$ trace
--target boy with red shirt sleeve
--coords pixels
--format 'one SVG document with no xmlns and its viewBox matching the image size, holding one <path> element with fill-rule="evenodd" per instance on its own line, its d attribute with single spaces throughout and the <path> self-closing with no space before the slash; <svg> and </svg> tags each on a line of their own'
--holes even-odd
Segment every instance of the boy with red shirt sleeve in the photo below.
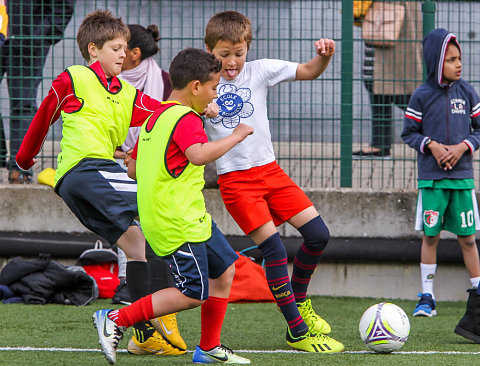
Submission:
<svg viewBox="0 0 480 366">
<path fill-rule="evenodd" d="M 176 127 L 172 137 L 172 141 L 169 145 L 167 152 L 167 158 L 166 160 L 167 168 L 174 176 L 176 171 L 182 170 L 189 162 L 184 153 L 187 148 L 196 143 L 204 143 L 208 142 L 208 139 L 202 124 L 198 124 L 198 115 L 190 114 L 183 117 Z M 158 108 L 158 112 L 160 112 L 176 103 L 168 102 L 163 102 L 161 106 Z M 132 152 L 131 157 L 133 160 L 137 160 L 138 143 L 138 139 Z"/>
<path fill-rule="evenodd" d="M 122 249 L 127 257 L 126 277 L 128 289 L 133 302 L 149 293 L 148 271 L 145 254 L 145 237 L 134 219 L 138 216 L 136 196 L 136 184 L 116 162 L 113 157 L 116 147 L 122 144 L 126 137 L 130 126 L 141 126 L 144 121 L 161 104 L 142 93 L 126 82 L 117 78 L 121 70 L 130 33 L 128 28 L 120 18 L 114 18 L 109 10 L 96 10 L 86 16 L 79 28 L 77 35 L 78 46 L 89 67 L 78 65 L 71 66 L 54 81 L 48 95 L 42 103 L 31 124 L 16 156 L 17 165 L 23 169 L 28 169 L 35 164 L 35 156 L 40 150 L 49 128 L 61 115 L 63 124 L 62 128 L 61 151 L 58 156 L 55 180 L 55 191 L 84 226 Z M 135 334 L 159 354 L 165 349 L 162 345 L 166 342 L 149 322 L 135 323 Z"/>
<path fill-rule="evenodd" d="M 138 180 L 137 198 L 142 229 L 152 249 L 167 262 L 175 279 L 176 288 L 161 289 L 119 310 L 106 309 L 95 312 L 93 316 L 102 350 L 110 364 L 116 361 L 116 349 L 125 329 L 139 321 L 166 314 L 201 306 L 201 340 L 193 355 L 193 363 L 214 363 L 249 364 L 250 360 L 237 355 L 219 342 L 235 268 L 234 262 L 239 257 L 233 250 L 206 210 L 202 191 L 205 182 L 203 177 L 204 165 L 217 159 L 253 133 L 253 128 L 244 124 L 239 124 L 228 137 L 212 142 L 207 141 L 200 115 L 217 95 L 216 90 L 222 65 L 213 55 L 199 49 L 186 49 L 178 54 L 172 61 L 170 72 L 173 90 L 168 101 L 163 103 L 143 125 L 128 167 L 129 176 Z"/>
<path fill-rule="evenodd" d="M 37 155 L 41 149 L 46 136 L 51 125 L 58 120 L 62 112 L 71 113 L 80 109 L 82 102 L 74 95 L 74 87 L 68 72 L 64 71 L 54 80 L 48 94 L 42 102 L 24 138 L 16 158 L 18 166 L 25 170 L 27 170 L 34 165 L 33 157 Z M 133 108 L 132 117 L 130 126 L 135 127 L 141 126 L 145 120 L 149 116 L 160 106 L 160 102 L 137 90 L 137 94 Z M 100 79 L 102 84 L 112 92 L 117 92 L 121 87 L 120 80 L 115 76 L 108 82 L 99 62 L 98 61 L 89 66 Z"/>
</svg>

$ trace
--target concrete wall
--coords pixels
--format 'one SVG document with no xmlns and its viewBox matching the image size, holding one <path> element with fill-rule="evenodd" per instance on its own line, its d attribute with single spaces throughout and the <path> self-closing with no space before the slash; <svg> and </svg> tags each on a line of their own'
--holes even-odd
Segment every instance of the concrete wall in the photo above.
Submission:
<svg viewBox="0 0 480 366">
<path fill-rule="evenodd" d="M 416 191 L 394 190 L 381 190 L 323 189 L 318 191 L 312 190 L 306 192 L 315 205 L 327 224 L 333 237 L 343 238 L 348 237 L 409 238 L 419 236 L 414 230 L 414 214 L 416 198 Z M 0 231 L 41 232 L 62 232 L 71 233 L 87 231 L 72 214 L 60 197 L 55 194 L 50 187 L 39 185 L 20 186 L 10 185 L 0 185 Z M 205 189 L 207 208 L 225 235 L 244 235 L 225 209 L 218 190 L 214 189 Z M 279 229 L 282 235 L 288 237 L 297 235 L 297 231 L 286 226 Z"/>
<path fill-rule="evenodd" d="M 401 190 L 381 190 L 323 189 L 316 191 L 306 191 L 330 228 L 332 238 L 352 238 L 346 242 L 361 238 L 387 238 L 381 242 L 386 246 L 398 241 L 415 242 L 418 246 L 420 235 L 414 231 L 414 216 L 417 192 Z M 374 297 L 414 299 L 417 293 L 421 290 L 419 265 L 414 263 L 396 262 L 369 261 L 349 259 L 345 261 L 328 261 L 321 264 L 314 275 L 309 292 L 316 295 Z M 49 187 L 38 185 L 20 186 L 0 185 L 0 232 L 22 232 L 26 233 L 45 232 L 81 233 L 87 231 L 71 213 L 62 200 Z M 468 277 L 462 262 L 439 265 L 436 287 L 437 300 L 466 300 L 465 290 L 469 287 Z M 214 189 L 206 189 L 205 194 L 207 208 L 223 232 L 229 236 L 243 236 L 242 232 L 225 209 L 218 191 Z M 289 227 L 285 226 L 280 228 L 281 234 L 286 237 L 296 236 L 297 232 Z"/>
<path fill-rule="evenodd" d="M 416 200 L 416 190 L 395 190 L 351 189 L 345 188 L 334 189 L 326 188 L 319 190 L 307 190 L 306 192 L 329 227 L 332 237 L 341 238 L 380 238 L 403 239 L 419 238 L 420 234 L 414 230 L 414 220 Z M 0 232 L 18 231 L 23 232 L 57 232 L 74 233 L 87 231 L 72 214 L 60 197 L 55 194 L 51 188 L 41 185 L 20 186 L 0 184 Z M 219 193 L 217 189 L 205 189 L 204 192 L 207 208 L 225 235 L 243 235 L 243 233 L 227 212 L 224 206 Z M 298 236 L 298 232 L 286 224 L 279 229 L 282 236 L 291 237 Z M 453 237 L 446 233 L 444 237 Z"/>
</svg>

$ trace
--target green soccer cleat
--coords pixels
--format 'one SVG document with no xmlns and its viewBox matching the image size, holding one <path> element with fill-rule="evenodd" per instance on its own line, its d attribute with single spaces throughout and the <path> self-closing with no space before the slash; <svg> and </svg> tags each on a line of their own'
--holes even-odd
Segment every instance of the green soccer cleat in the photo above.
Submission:
<svg viewBox="0 0 480 366">
<path fill-rule="evenodd" d="M 313 334 L 309 332 L 305 335 L 297 338 L 293 338 L 290 333 L 290 329 L 287 329 L 287 333 L 286 340 L 288 345 L 293 348 L 299 350 L 308 352 L 319 353 L 336 353 L 344 351 L 344 346 L 343 344 L 328 336 L 321 334 Z"/>
<path fill-rule="evenodd" d="M 298 310 L 303 319 L 309 328 L 309 331 L 314 334 L 328 334 L 331 332 L 331 328 L 327 321 L 326 321 L 318 315 L 314 311 L 311 304 L 311 299 L 307 299 L 304 303 L 297 303 Z"/>
</svg>

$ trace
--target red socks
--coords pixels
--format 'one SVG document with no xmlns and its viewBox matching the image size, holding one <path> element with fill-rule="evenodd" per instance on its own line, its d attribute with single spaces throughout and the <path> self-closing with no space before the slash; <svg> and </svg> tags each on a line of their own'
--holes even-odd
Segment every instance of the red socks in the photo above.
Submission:
<svg viewBox="0 0 480 366">
<path fill-rule="evenodd" d="M 139 322 L 143 321 L 147 321 L 155 317 L 153 312 L 152 295 L 148 295 L 136 301 L 130 305 L 125 307 L 118 310 L 112 310 L 107 316 L 112 320 L 119 326 L 129 327 Z"/>
<path fill-rule="evenodd" d="M 201 305 L 201 337 L 199 347 L 204 350 L 209 350 L 220 345 L 220 339 L 221 331 L 228 303 L 228 298 L 210 297 Z"/>
</svg>

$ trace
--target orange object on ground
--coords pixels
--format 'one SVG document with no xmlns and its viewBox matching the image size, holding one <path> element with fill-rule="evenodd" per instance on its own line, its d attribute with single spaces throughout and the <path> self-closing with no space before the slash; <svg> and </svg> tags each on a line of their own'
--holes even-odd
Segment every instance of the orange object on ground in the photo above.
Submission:
<svg viewBox="0 0 480 366">
<path fill-rule="evenodd" d="M 236 270 L 231 289 L 229 300 L 229 302 L 274 302 L 274 299 L 268 287 L 264 269 L 258 264 L 254 262 L 248 257 L 237 252 L 239 254 L 239 258 L 235 263 Z"/>
</svg>

